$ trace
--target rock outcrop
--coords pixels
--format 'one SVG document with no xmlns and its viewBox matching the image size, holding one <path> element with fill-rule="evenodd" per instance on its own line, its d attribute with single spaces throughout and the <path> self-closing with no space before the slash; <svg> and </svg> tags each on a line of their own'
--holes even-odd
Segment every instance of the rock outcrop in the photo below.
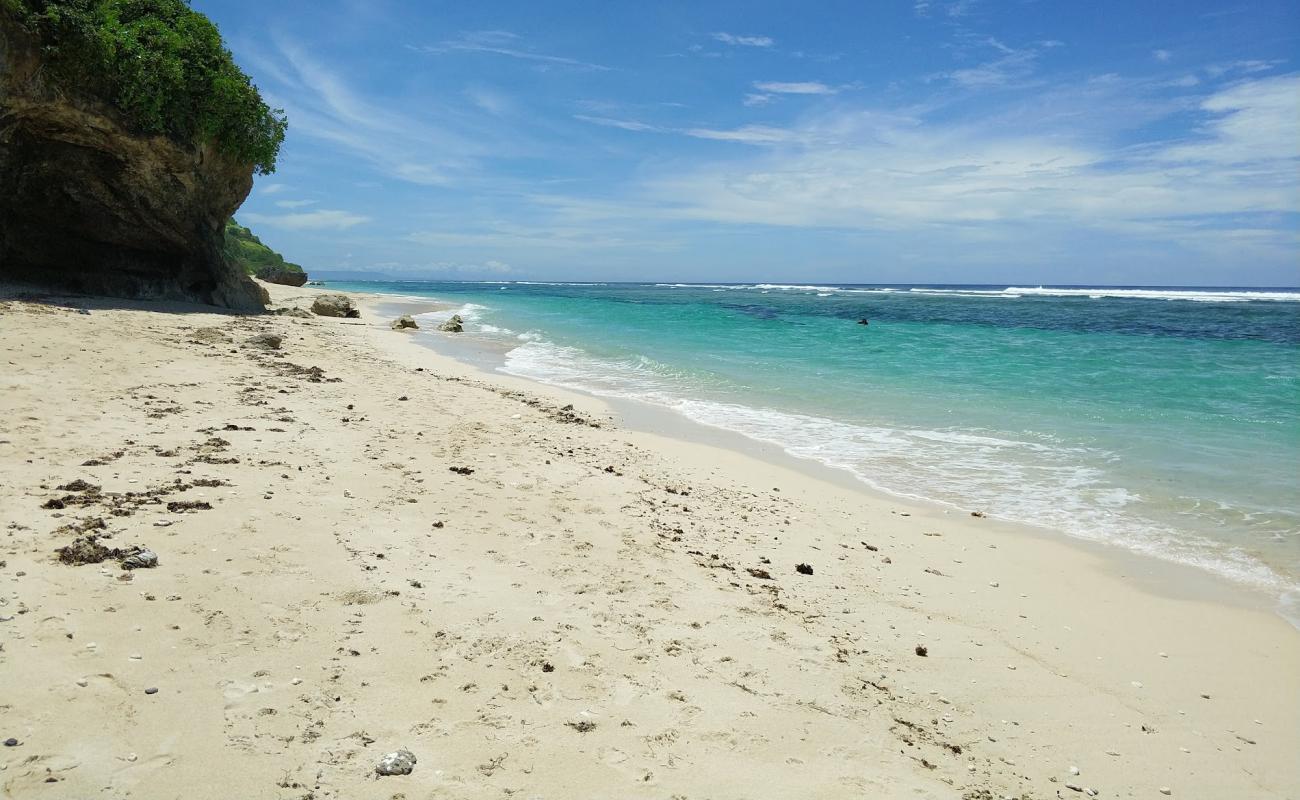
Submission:
<svg viewBox="0 0 1300 800">
<path fill-rule="evenodd" d="M 254 273 L 256 278 L 270 283 L 295 287 L 303 286 L 307 282 L 308 276 L 305 272 L 277 266 L 259 267 Z"/>
<path fill-rule="evenodd" d="M 463 332 L 463 319 L 459 314 L 455 314 L 437 327 L 439 331 L 448 332 L 459 333 Z"/>
<path fill-rule="evenodd" d="M 391 328 L 394 330 L 419 329 L 419 326 L 413 318 L 409 315 L 403 315 L 391 323 Z"/>
<path fill-rule="evenodd" d="M 301 266 L 287 261 L 278 253 L 265 244 L 249 229 L 232 218 L 225 225 L 223 251 L 227 259 L 237 267 L 265 282 L 296 287 L 304 285 L 309 277 Z"/>
<path fill-rule="evenodd" d="M 222 257 L 222 233 L 226 221 L 251 190 L 253 166 L 228 157 L 209 144 L 182 144 L 163 136 L 142 136 L 132 130 L 114 108 L 75 87 L 53 86 L 37 44 L 0 8 L 0 198 L 0 277 L 87 292 L 119 296 L 191 301 L 250 311 L 263 309 L 269 299 L 264 289 Z"/>
<path fill-rule="evenodd" d="M 320 295 L 313 301 L 312 312 L 319 316 L 336 317 L 359 318 L 360 314 L 349 297 L 339 294 Z"/>
</svg>

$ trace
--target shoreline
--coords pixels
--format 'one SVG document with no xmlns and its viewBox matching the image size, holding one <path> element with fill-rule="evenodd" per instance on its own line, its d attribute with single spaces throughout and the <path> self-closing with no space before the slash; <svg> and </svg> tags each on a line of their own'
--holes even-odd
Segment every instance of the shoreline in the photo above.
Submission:
<svg viewBox="0 0 1300 800">
<path fill-rule="evenodd" d="M 513 382 L 532 391 L 545 389 L 564 399 L 584 398 L 598 403 L 617 424 L 638 432 L 657 435 L 677 442 L 699 443 L 804 473 L 810 478 L 863 494 L 870 502 L 902 505 L 937 515 L 965 516 L 969 511 L 924 498 L 896 494 L 868 483 L 850 471 L 790 453 L 779 445 L 690 419 L 672 409 L 629 398 L 610 397 L 519 376 L 499 370 L 494 349 L 487 358 L 490 343 L 479 341 L 462 342 L 453 337 L 422 337 L 414 343 L 470 370 L 478 379 Z M 1251 586 L 1204 567 L 1130 549 L 1119 543 L 1083 538 L 1053 528 L 991 517 L 987 522 L 1012 536 L 1047 539 L 1076 549 L 1101 560 L 1115 577 L 1134 579 L 1147 590 L 1177 599 L 1198 599 L 1276 614 L 1300 635 L 1300 607 L 1285 593 L 1277 597 L 1260 587 Z M 385 319 L 457 308 L 457 303 L 422 297 L 355 292 L 375 298 L 374 304 L 366 303 L 373 316 Z"/>
<path fill-rule="evenodd" d="M 1114 574 L 1108 559 L 1072 544 L 826 482 L 793 464 L 770 463 L 728 449 L 610 424 L 611 406 L 597 399 L 504 375 L 486 376 L 391 329 L 370 298 L 357 295 L 362 320 L 219 314 L 210 309 L 88 298 L 0 299 L 0 336 L 7 353 L 0 410 L 13 424 L 0 438 L 7 546 L 2 558 L 0 681 L 25 690 L 5 700 L 6 732 L 20 743 L 0 751 L 0 797 L 216 798 L 481 797 L 957 798 L 1140 797 L 1294 797 L 1299 789 L 1300 639 L 1273 613 L 1148 591 L 1143 576 Z M 158 551 L 157 568 L 59 564 L 52 552 L 76 536 L 70 525 Z M 375 779 L 375 761 L 402 747 L 419 757 L 411 776 Z M 306 305 L 317 290 L 269 286 L 277 304 Z M 244 340 L 267 333 L 282 337 L 279 349 L 262 349 Z"/>
</svg>

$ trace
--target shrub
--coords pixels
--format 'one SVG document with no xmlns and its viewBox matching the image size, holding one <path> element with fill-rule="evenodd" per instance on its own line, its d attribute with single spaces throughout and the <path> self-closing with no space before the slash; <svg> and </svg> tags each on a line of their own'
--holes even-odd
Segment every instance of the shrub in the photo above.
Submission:
<svg viewBox="0 0 1300 800">
<path fill-rule="evenodd" d="M 269 108 L 248 76 L 235 64 L 215 25 L 183 0 L 0 0 L 0 6 L 39 42 L 57 79 L 68 86 L 92 91 L 120 110 L 130 125 L 142 133 L 166 135 L 180 142 L 211 141 L 223 152 L 252 166 L 260 174 L 271 174 L 288 125 L 282 110 Z"/>
</svg>

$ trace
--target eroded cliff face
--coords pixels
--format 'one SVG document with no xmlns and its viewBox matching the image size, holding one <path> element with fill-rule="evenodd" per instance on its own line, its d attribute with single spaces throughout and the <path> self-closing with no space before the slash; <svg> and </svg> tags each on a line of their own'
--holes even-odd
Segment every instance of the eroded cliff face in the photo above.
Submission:
<svg viewBox="0 0 1300 800">
<path fill-rule="evenodd" d="M 224 222 L 242 202 L 252 187 L 252 165 L 236 163 L 208 145 L 184 146 L 164 137 L 134 135 L 113 110 L 95 99 L 49 82 L 35 44 L 0 11 L 0 277 L 114 296 L 193 301 L 241 310 L 262 310 L 268 300 L 265 290 L 222 256 Z"/>
</svg>

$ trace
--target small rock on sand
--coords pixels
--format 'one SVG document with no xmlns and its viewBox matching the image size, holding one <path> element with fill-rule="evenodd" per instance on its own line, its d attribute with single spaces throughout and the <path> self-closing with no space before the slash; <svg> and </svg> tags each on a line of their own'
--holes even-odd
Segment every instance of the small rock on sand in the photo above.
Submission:
<svg viewBox="0 0 1300 800">
<path fill-rule="evenodd" d="M 394 330 L 415 329 L 419 330 L 419 326 L 410 315 L 402 315 L 391 323 L 391 328 Z"/>
<path fill-rule="evenodd" d="M 251 347 L 263 349 L 279 350 L 282 343 L 282 337 L 276 334 L 268 333 L 263 333 L 246 339 L 244 343 L 245 347 Z"/>
<path fill-rule="evenodd" d="M 376 773 L 383 776 L 406 775 L 411 773 L 417 760 L 415 756 L 408 750 L 403 749 L 383 755 L 375 769 Z"/>
<path fill-rule="evenodd" d="M 452 317 L 438 326 L 438 331 L 459 333 L 463 331 L 463 318 L 458 314 L 454 314 Z"/>
<path fill-rule="evenodd" d="M 813 575 L 814 571 L 811 565 L 804 563 L 796 564 L 796 572 L 803 575 Z"/>
<path fill-rule="evenodd" d="M 125 569 L 147 569 L 156 567 L 159 563 L 159 559 L 156 553 L 147 548 L 142 548 L 137 551 L 127 556 L 122 560 L 121 565 Z"/>
</svg>

